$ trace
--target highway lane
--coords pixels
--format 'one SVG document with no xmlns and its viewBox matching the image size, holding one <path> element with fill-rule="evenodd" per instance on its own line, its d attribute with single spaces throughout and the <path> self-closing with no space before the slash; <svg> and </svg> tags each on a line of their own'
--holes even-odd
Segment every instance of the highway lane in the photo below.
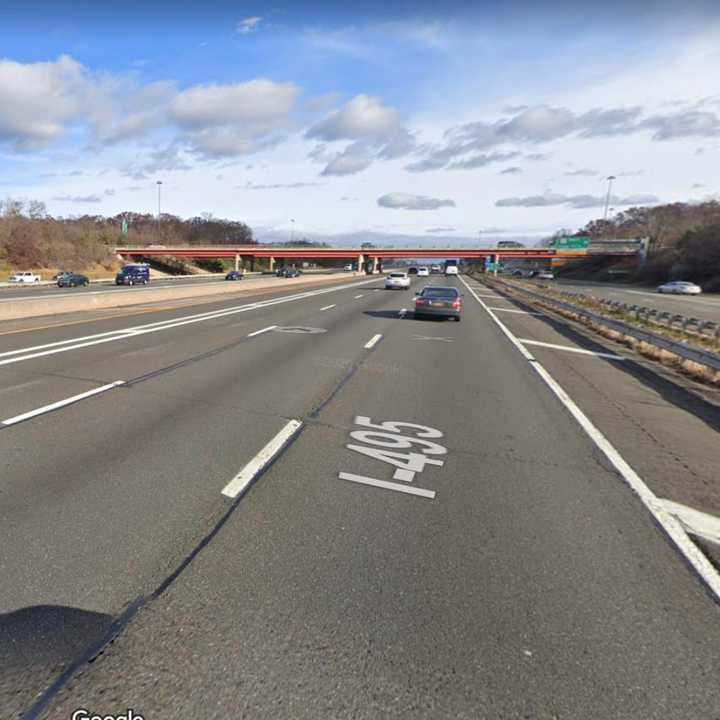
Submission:
<svg viewBox="0 0 720 720">
<path fill-rule="evenodd" d="M 657 293 L 653 287 L 640 287 L 592 282 L 584 282 L 559 279 L 551 282 L 562 289 L 574 292 L 579 292 L 601 298 L 638 305 L 709 321 L 720 321 L 720 297 L 716 294 L 705 294 L 698 296 L 687 296 L 663 294 Z"/>
<path fill-rule="evenodd" d="M 120 639 L 56 700 L 47 717 L 69 717 L 71 707 L 90 706 L 105 713 L 132 706 L 149 716 L 249 717 L 445 717 L 512 716 L 551 717 L 707 717 L 718 704 L 718 612 L 636 501 L 480 307 L 468 295 L 464 323 L 417 322 L 397 314 L 411 300 L 407 293 L 374 292 L 374 283 L 35 359 L 0 368 L 4 385 L 11 370 L 60 388 L 67 378 L 101 383 L 143 377 L 132 384 L 0 432 L 6 468 L 1 482 L 4 628 L 16 633 L 48 616 L 47 604 L 88 643 L 97 637 L 126 603 L 160 585 L 229 507 L 220 490 L 289 419 L 301 419 L 306 429 L 237 506 L 225 525 L 164 595 L 139 615 Z M 411 485 L 437 493 L 433 500 L 339 478 L 341 472 L 391 481 L 394 469 L 387 462 L 347 448 L 357 416 L 425 424 L 442 432 L 443 466 L 427 462 Z M 10 697 L 19 708 L 77 651 L 57 622 L 39 644 L 21 633 L 25 672 L 18 672 L 22 693 Z M 254 332 L 274 325 L 320 327 L 323 333 Z M 26 410 L 43 397 L 43 388 L 25 404 L 17 400 L 13 412 Z"/>
<path fill-rule="evenodd" d="M 44 621 L 50 608 L 64 616 L 79 607 L 88 619 L 76 633 L 89 642 L 107 626 L 104 620 L 121 612 L 126 603 L 149 591 L 192 547 L 225 509 L 220 491 L 245 456 L 252 456 L 283 419 L 318 401 L 344 371 L 342 347 L 363 349 L 350 318 L 362 308 L 371 308 L 388 300 L 370 290 L 379 283 L 362 279 L 346 291 L 315 289 L 299 300 L 286 302 L 287 292 L 270 299 L 284 302 L 261 308 L 234 313 L 237 303 L 224 303 L 233 313 L 218 318 L 1 367 L 3 417 L 7 418 L 106 383 L 103 378 L 111 376 L 135 381 L 124 387 L 0 431 L 0 451 L 4 470 L 0 484 L 0 558 L 4 581 L 0 587 L 0 613 L 33 617 L 32 628 Z M 67 639 L 49 631 L 41 648 L 1 665 L 19 668 L 20 677 L 2 686 L 6 694 L 20 685 L 25 704 L 66 659 Z M 249 336 L 266 327 L 301 323 L 328 330 L 323 334 L 271 333 Z M 322 311 L 331 295 L 337 308 Z"/>
<path fill-rule="evenodd" d="M 152 288 L 169 287 L 195 286 L 199 284 L 212 284 L 230 282 L 225 280 L 224 276 L 210 275 L 176 279 L 166 278 L 153 278 L 147 286 L 138 286 L 130 287 L 122 285 L 118 286 L 113 283 L 91 283 L 88 287 L 60 288 L 54 285 L 34 286 L 30 285 L 0 288 L 0 303 L 13 301 L 19 299 L 37 299 L 42 298 L 72 296 L 79 293 L 102 294 L 110 292 L 149 292 L 151 297 Z M 232 281 L 240 283 L 250 283 L 259 279 L 268 279 L 268 275 L 255 274 L 244 277 L 242 281 Z M 333 274 L 340 271 L 320 271 L 324 274 Z M 278 283 L 282 283 L 282 278 L 278 278 Z"/>
</svg>

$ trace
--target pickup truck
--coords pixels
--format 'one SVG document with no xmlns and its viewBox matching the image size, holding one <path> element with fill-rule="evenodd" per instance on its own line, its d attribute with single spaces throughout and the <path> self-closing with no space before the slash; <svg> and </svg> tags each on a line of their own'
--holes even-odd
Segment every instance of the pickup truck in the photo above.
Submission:
<svg viewBox="0 0 720 720">
<path fill-rule="evenodd" d="M 41 281 L 41 277 L 37 275 L 30 271 L 20 271 L 22 272 L 17 272 L 12 275 L 9 280 L 12 283 L 35 283 Z"/>
</svg>

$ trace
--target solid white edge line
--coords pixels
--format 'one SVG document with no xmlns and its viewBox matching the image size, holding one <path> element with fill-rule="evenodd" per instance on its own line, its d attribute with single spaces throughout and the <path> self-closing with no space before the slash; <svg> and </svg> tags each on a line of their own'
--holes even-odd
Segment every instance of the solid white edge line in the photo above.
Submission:
<svg viewBox="0 0 720 720">
<path fill-rule="evenodd" d="M 263 333 L 276 329 L 279 326 L 275 325 L 272 325 L 248 334 L 247 337 L 254 337 Z"/>
<path fill-rule="evenodd" d="M 609 353 L 598 352 L 585 349 L 549 343 L 522 338 L 518 338 L 519 342 L 525 345 L 531 345 L 575 353 L 582 354 L 604 358 L 623 361 L 628 358 L 621 356 Z"/>
<path fill-rule="evenodd" d="M 124 384 L 126 381 L 117 381 L 56 402 L 16 416 L 7 419 L 0 422 L 3 426 L 9 426 L 52 411 L 66 406 L 107 391 Z"/>
<path fill-rule="evenodd" d="M 354 299 L 359 299 L 365 296 L 362 294 L 355 296 Z"/>
<path fill-rule="evenodd" d="M 428 490 L 416 487 L 377 479 L 345 472 L 340 472 L 338 478 L 357 483 L 364 484 L 413 495 L 434 499 L 436 494 L 435 491 Z"/>
<path fill-rule="evenodd" d="M 378 341 L 382 338 L 382 334 L 375 334 L 364 346 L 365 349 L 370 349 L 376 345 Z"/>
<path fill-rule="evenodd" d="M 691 565 L 718 601 L 720 601 L 720 574 L 689 537 L 679 521 L 663 507 L 662 503 L 614 447 L 540 363 L 533 357 L 487 305 L 477 296 L 465 280 L 460 278 L 464 285 L 489 314 L 508 338 L 530 362 L 531 367 L 536 371 L 590 438 L 606 457 L 627 484 L 636 494 L 679 551 Z"/>
<path fill-rule="evenodd" d="M 223 489 L 222 494 L 227 497 L 234 499 L 249 485 L 256 476 L 300 429 L 304 423 L 297 420 L 291 420 L 261 449 Z"/>
<path fill-rule="evenodd" d="M 337 304 L 332 304 L 319 309 L 321 310 L 319 311 L 323 311 L 331 309 L 337 306 L 335 305 Z"/>
<path fill-rule="evenodd" d="M 657 500 L 665 510 L 675 517 L 687 532 L 708 541 L 720 544 L 720 518 L 673 501 L 663 499 Z"/>
</svg>

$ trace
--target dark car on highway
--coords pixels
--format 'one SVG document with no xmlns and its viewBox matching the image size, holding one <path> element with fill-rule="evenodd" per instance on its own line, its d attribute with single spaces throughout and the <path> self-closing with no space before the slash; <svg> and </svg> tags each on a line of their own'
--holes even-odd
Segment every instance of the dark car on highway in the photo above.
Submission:
<svg viewBox="0 0 720 720">
<path fill-rule="evenodd" d="M 299 277 L 300 273 L 301 272 L 294 268 L 280 268 L 276 273 L 276 277 L 292 278 Z"/>
<path fill-rule="evenodd" d="M 243 272 L 233 270 L 227 273 L 224 280 L 232 281 L 239 280 L 243 279 Z"/>
<path fill-rule="evenodd" d="M 457 321 L 461 320 L 462 296 L 457 288 L 446 286 L 427 286 L 421 292 L 416 294 L 414 316 L 417 320 L 424 317 L 450 317 Z"/>
<path fill-rule="evenodd" d="M 87 276 L 69 271 L 58 274 L 57 279 L 57 283 L 58 287 L 64 287 L 87 286 L 89 285 L 89 279 Z"/>
</svg>

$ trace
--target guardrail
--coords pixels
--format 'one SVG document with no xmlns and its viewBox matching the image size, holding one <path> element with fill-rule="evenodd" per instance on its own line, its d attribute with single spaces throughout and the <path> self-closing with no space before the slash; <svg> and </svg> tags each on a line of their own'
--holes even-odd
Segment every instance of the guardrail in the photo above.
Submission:
<svg viewBox="0 0 720 720">
<path fill-rule="evenodd" d="M 685 343 L 672 340 L 656 333 L 636 327 L 604 315 L 592 312 L 578 305 L 563 301 L 528 289 L 515 284 L 493 278 L 490 284 L 496 284 L 518 292 L 537 301 L 580 317 L 609 328 L 624 335 L 655 346 L 688 360 L 710 368 L 716 371 L 720 371 L 720 355 L 703 349 L 690 346 Z M 576 297 L 587 297 L 577 293 Z M 683 318 L 688 321 L 696 319 L 688 318 Z M 484 280 L 488 282 L 486 276 Z"/>
<path fill-rule="evenodd" d="M 704 337 L 714 338 L 716 341 L 720 341 L 720 322 L 698 319 L 634 304 L 623 303 L 602 298 L 593 298 L 594 301 L 613 309 L 633 314 L 636 319 L 669 327 L 678 327 L 684 331 Z M 562 292 L 563 296 L 583 298 L 588 296 L 578 293 Z"/>
</svg>

